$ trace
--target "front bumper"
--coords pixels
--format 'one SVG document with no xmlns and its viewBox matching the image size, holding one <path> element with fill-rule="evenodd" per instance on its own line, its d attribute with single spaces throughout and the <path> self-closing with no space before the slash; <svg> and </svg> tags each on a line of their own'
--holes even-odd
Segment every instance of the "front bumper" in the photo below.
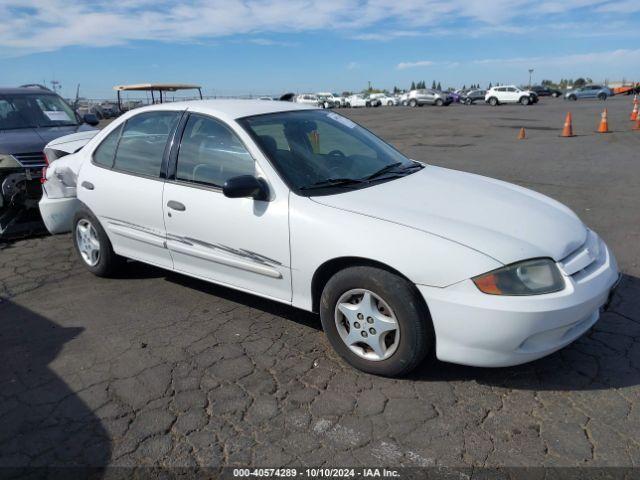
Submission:
<svg viewBox="0 0 640 480">
<path fill-rule="evenodd" d="M 466 365 L 488 367 L 501 367 L 521 364 L 543 357 L 560 349 L 577 339 L 587 331 L 598 321 L 601 310 L 608 305 L 614 288 L 620 279 L 616 259 L 604 243 L 600 257 L 585 269 L 571 276 L 565 276 L 566 288 L 559 292 L 534 296 L 497 296 L 481 293 L 470 279 L 445 288 L 418 286 L 430 310 L 436 336 L 436 357 L 441 360 Z"/>
</svg>

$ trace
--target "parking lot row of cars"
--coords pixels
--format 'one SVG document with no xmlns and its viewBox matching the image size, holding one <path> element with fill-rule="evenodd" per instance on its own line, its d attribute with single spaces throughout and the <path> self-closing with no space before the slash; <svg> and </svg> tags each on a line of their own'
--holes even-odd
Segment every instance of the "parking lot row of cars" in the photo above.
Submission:
<svg viewBox="0 0 640 480">
<path fill-rule="evenodd" d="M 471 105 L 477 102 L 485 102 L 493 106 L 509 103 L 519 103 L 523 105 L 530 105 L 538 102 L 539 97 L 546 96 L 557 98 L 562 96 L 567 100 L 575 101 L 579 99 L 594 98 L 605 100 L 614 94 L 612 90 L 605 86 L 593 84 L 565 92 L 544 86 L 535 86 L 528 89 L 524 89 L 513 85 L 504 85 L 492 87 L 487 90 L 481 89 L 458 90 L 447 92 L 431 89 L 415 89 L 408 92 L 395 94 L 383 93 L 361 93 L 344 96 L 329 92 L 311 93 L 305 93 L 290 97 L 294 102 L 327 108 L 345 108 L 391 106 L 405 106 L 416 107 L 426 105 L 446 106 L 452 103 L 460 103 Z M 271 100 L 270 96 L 261 98 L 265 100 Z"/>
</svg>

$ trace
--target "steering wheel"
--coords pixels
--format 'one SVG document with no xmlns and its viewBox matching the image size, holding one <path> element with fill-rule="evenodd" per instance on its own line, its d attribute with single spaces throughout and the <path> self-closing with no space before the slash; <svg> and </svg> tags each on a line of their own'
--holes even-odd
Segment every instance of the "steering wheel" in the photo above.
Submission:
<svg viewBox="0 0 640 480">
<path fill-rule="evenodd" d="M 349 162 L 344 161 L 348 158 L 342 151 L 336 149 L 331 151 L 327 155 L 327 163 L 326 167 L 329 172 L 332 176 L 340 176 L 344 175 L 346 171 L 348 171 L 350 166 Z"/>
</svg>

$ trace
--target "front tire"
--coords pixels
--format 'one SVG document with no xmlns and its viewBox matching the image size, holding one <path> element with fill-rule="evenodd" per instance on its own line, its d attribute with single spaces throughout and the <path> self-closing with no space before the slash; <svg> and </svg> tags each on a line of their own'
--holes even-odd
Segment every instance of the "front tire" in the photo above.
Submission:
<svg viewBox="0 0 640 480">
<path fill-rule="evenodd" d="M 411 99 L 408 104 L 410 107 L 414 108 L 418 106 L 418 104 L 416 100 L 415 99 Z"/>
<path fill-rule="evenodd" d="M 325 286 L 321 296 L 320 313 L 323 328 L 331 344 L 338 354 L 354 367 L 368 373 L 392 377 L 406 374 L 419 365 L 434 346 L 434 333 L 428 310 L 415 286 L 406 279 L 382 269 L 364 266 L 347 268 L 334 275 Z"/>
<path fill-rule="evenodd" d="M 499 103 L 497 98 L 495 97 L 491 97 L 488 102 L 491 106 L 497 106 L 498 104 Z"/>
<path fill-rule="evenodd" d="M 440 107 L 444 105 L 444 101 L 441 99 L 437 99 L 435 103 L 435 105 Z"/>
<path fill-rule="evenodd" d="M 607 95 L 603 93 L 602 93 L 598 95 L 598 99 L 602 101 L 606 101 L 607 99 Z"/>
<path fill-rule="evenodd" d="M 101 277 L 107 277 L 112 275 L 124 264 L 125 259 L 115 254 L 110 241 L 106 233 L 98 220 L 88 209 L 83 207 L 79 209 L 74 218 L 73 227 L 73 240 L 75 248 L 85 268 L 95 275 Z"/>
<path fill-rule="evenodd" d="M 524 106 L 526 106 L 530 104 L 531 103 L 529 97 L 524 96 L 520 98 L 519 103 Z"/>
</svg>

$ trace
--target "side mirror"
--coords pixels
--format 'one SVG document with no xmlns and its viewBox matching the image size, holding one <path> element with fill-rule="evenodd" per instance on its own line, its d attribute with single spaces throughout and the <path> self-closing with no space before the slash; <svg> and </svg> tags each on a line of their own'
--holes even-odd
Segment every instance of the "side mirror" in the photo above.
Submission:
<svg viewBox="0 0 640 480">
<path fill-rule="evenodd" d="M 96 126 L 99 124 L 99 120 L 95 114 L 89 113 L 87 113 L 82 116 L 84 122 L 92 126 Z"/>
<path fill-rule="evenodd" d="M 229 198 L 252 198 L 255 200 L 267 201 L 268 197 L 268 188 L 265 182 L 251 175 L 243 175 L 228 179 L 224 184 L 222 190 L 224 195 Z"/>
</svg>

